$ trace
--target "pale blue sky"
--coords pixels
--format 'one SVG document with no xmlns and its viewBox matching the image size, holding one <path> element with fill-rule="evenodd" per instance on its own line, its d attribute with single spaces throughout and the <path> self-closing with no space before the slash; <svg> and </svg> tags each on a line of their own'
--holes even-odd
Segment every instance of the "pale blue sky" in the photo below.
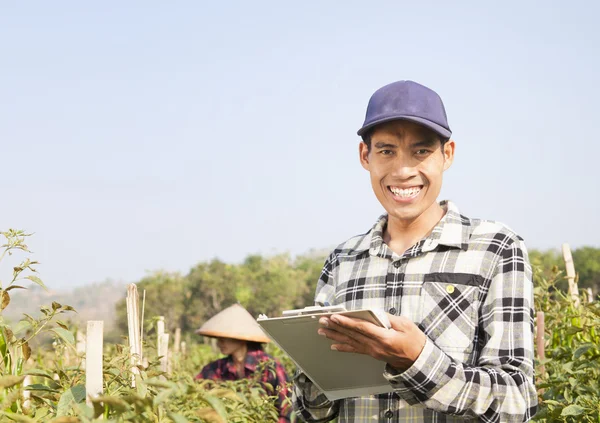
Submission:
<svg viewBox="0 0 600 423">
<path fill-rule="evenodd" d="M 371 191 L 367 174 L 358 163 L 356 131 L 362 123 L 368 98 L 376 88 L 399 79 L 413 79 L 434 89 L 443 97 L 457 145 L 455 165 L 446 173 L 441 197 L 453 200 L 465 215 L 502 221 L 521 234 L 531 248 L 558 248 L 562 244 L 600 246 L 597 127 L 600 95 L 600 31 L 597 26 L 598 2 L 521 1 L 485 2 L 376 2 L 354 1 L 253 2 L 147 1 L 109 2 L 3 2 L 0 6 L 0 228 L 22 228 L 36 233 L 30 243 L 41 263 L 40 274 L 51 288 L 61 288 L 107 279 L 134 281 L 155 268 L 185 272 L 196 263 L 216 257 L 235 263 L 252 253 L 302 252 L 334 246 L 353 235 L 368 230 L 382 210 Z"/>
</svg>

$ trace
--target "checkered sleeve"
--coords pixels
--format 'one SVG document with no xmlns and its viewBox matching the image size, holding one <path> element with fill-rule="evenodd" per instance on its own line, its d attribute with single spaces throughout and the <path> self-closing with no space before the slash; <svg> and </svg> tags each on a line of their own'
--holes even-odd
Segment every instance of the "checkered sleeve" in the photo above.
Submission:
<svg viewBox="0 0 600 423">
<path fill-rule="evenodd" d="M 534 366 L 533 347 L 533 297 L 532 274 L 525 246 L 521 238 L 511 237 L 497 254 L 497 262 L 481 307 L 479 323 L 483 332 L 483 344 L 480 348 L 476 365 L 469 366 L 450 357 L 429 339 L 417 361 L 406 371 L 399 373 L 387 365 L 385 376 L 396 389 L 396 393 L 410 403 L 417 401 L 429 408 L 442 413 L 477 419 L 484 422 L 524 422 L 533 417 L 537 408 L 537 397 L 533 379 Z"/>
<path fill-rule="evenodd" d="M 339 401 L 330 401 L 313 383 L 304 373 L 298 372 L 293 379 L 292 401 L 295 412 L 306 422 L 327 422 L 337 417 L 339 410 Z M 317 286 L 316 294 L 315 298 L 319 301 L 333 303 L 333 288 L 332 284 L 337 260 L 333 252 L 326 261 L 322 270 Z"/>
</svg>

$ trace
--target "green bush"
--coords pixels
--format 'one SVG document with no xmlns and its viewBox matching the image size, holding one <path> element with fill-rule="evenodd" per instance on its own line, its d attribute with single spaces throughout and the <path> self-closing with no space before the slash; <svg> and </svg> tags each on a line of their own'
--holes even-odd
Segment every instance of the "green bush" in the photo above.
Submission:
<svg viewBox="0 0 600 423">
<path fill-rule="evenodd" d="M 540 398 L 539 410 L 534 420 L 541 422 L 600 422 L 600 335 L 600 305 L 598 301 L 576 305 L 572 299 L 556 286 L 565 279 L 555 267 L 548 278 L 541 269 L 537 269 L 535 275 L 535 309 L 545 313 L 545 351 L 546 359 L 537 363 L 537 385 Z"/>
</svg>

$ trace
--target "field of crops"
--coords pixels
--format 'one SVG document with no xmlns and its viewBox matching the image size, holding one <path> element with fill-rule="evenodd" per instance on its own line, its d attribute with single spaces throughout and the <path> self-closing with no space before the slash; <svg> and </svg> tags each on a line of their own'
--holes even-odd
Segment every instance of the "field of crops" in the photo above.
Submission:
<svg viewBox="0 0 600 423">
<path fill-rule="evenodd" d="M 103 344 L 89 335 L 84 341 L 85 328 L 78 329 L 66 323 L 73 308 L 56 302 L 42 308 L 39 317 L 27 315 L 17 322 L 0 321 L 0 417 L 0 421 L 65 423 L 76 422 L 267 422 L 278 420 L 274 397 L 267 396 L 264 386 L 254 380 L 220 383 L 194 381 L 193 377 L 203 365 L 218 357 L 210 345 L 193 343 L 191 339 L 172 334 L 168 350 L 161 346 L 163 338 L 161 322 L 149 314 L 140 322 L 145 326 L 139 332 L 145 338 L 139 340 L 141 351 L 132 358 L 128 336 L 124 333 L 120 344 Z M 540 399 L 540 408 L 535 420 L 543 422 L 600 422 L 600 302 L 565 294 L 554 286 L 565 278 L 557 269 L 537 268 L 535 278 L 536 311 L 544 313 L 545 332 L 537 352 L 546 356 L 538 361 L 536 382 Z M 11 265 L 12 271 L 8 282 L 3 280 L 1 294 L 1 310 L 10 307 L 11 293 L 27 282 L 43 285 L 35 270 L 36 262 L 28 258 Z M 0 264 L 4 273 L 13 252 L 19 252 L 28 256 L 24 233 L 16 231 L 3 232 L 7 241 L 0 252 Z M 290 360 L 271 346 L 269 352 L 280 359 L 291 375 L 294 369 Z M 94 347 L 99 347 L 97 376 L 90 373 Z M 44 337 L 53 339 L 50 343 L 42 343 Z"/>
</svg>

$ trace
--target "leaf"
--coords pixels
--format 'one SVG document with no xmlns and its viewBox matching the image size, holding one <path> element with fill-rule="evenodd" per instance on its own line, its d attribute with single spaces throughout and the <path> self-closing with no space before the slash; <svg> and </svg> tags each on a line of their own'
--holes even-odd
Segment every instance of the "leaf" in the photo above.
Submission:
<svg viewBox="0 0 600 423">
<path fill-rule="evenodd" d="M 208 407 L 203 407 L 205 408 L 198 409 L 196 412 L 197 416 L 206 421 L 210 423 L 225 423 L 226 421 L 222 419 L 216 411 L 212 408 Z"/>
<path fill-rule="evenodd" d="M 53 301 L 51 305 L 52 306 L 52 310 L 55 311 L 58 309 L 62 307 L 61 304 L 55 301 Z"/>
<path fill-rule="evenodd" d="M 6 334 L 6 342 L 9 343 L 11 342 L 11 340 L 14 336 L 14 334 L 12 330 L 7 326 L 3 328 Z"/>
<path fill-rule="evenodd" d="M 47 289 L 45 285 L 40 278 L 34 275 L 30 275 L 24 278 L 27 279 L 28 279 L 35 283 L 47 291 Z"/>
<path fill-rule="evenodd" d="M 174 422 L 175 423 L 189 423 L 189 420 L 188 420 L 184 417 L 178 414 L 172 413 L 169 412 L 168 415 Z"/>
<path fill-rule="evenodd" d="M 47 378 L 53 380 L 53 376 L 47 372 L 43 370 L 37 369 L 30 369 L 24 373 L 25 375 L 38 376 Z"/>
<path fill-rule="evenodd" d="M 594 345 L 590 343 L 586 344 L 584 344 L 577 348 L 573 354 L 573 358 L 576 359 L 578 359 L 589 350 L 589 349 L 594 347 Z"/>
<path fill-rule="evenodd" d="M 84 385 L 77 385 L 72 387 L 63 393 L 60 398 L 57 405 L 57 417 L 66 416 L 73 406 L 76 404 L 84 401 L 86 397 L 86 390 Z"/>
<path fill-rule="evenodd" d="M 130 407 L 128 403 L 121 399 L 117 397 L 109 396 L 98 396 L 91 399 L 91 402 L 95 404 L 103 403 L 104 405 L 108 405 L 117 411 L 122 412 L 127 411 Z"/>
<path fill-rule="evenodd" d="M 78 417 L 70 416 L 63 416 L 59 417 L 50 421 L 49 423 L 80 423 L 81 421 Z"/>
<path fill-rule="evenodd" d="M 10 388 L 19 384 L 24 380 L 25 376 L 5 375 L 7 376 L 4 376 L 0 377 L 0 389 Z"/>
<path fill-rule="evenodd" d="M 59 320 L 56 320 L 55 323 L 62 328 L 66 330 L 68 330 L 68 326 L 63 322 Z"/>
<path fill-rule="evenodd" d="M 16 285 L 12 285 L 8 287 L 7 286 L 6 291 L 9 291 L 13 289 L 28 289 L 22 286 Z"/>
<path fill-rule="evenodd" d="M 10 297 L 7 291 L 6 290 L 2 290 L 0 294 L 0 310 L 4 310 L 8 305 L 10 302 Z"/>
<path fill-rule="evenodd" d="M 74 345 L 75 342 L 73 334 L 69 331 L 65 329 L 61 328 L 54 328 L 49 331 L 53 332 L 69 345 Z"/>
<path fill-rule="evenodd" d="M 22 348 L 23 358 L 26 362 L 28 360 L 31 355 L 32 350 L 31 349 L 28 343 L 29 342 L 24 342 L 21 347 Z"/>
<path fill-rule="evenodd" d="M 31 323 L 29 321 L 25 320 L 21 320 L 14 326 L 13 330 L 15 335 L 19 333 L 32 327 Z"/>
<path fill-rule="evenodd" d="M 7 416 L 10 420 L 11 421 L 22 423 L 36 423 L 36 421 L 29 417 L 22 414 L 18 414 L 9 412 L 2 412 L 3 415 Z"/>
<path fill-rule="evenodd" d="M 31 384 L 33 385 L 28 385 L 27 390 L 30 391 L 38 391 L 55 393 L 58 392 L 56 389 L 51 388 L 48 386 L 40 384 Z"/>
<path fill-rule="evenodd" d="M 566 331 L 566 335 L 573 335 L 575 334 L 583 331 L 583 329 L 579 327 L 571 326 L 573 327 L 569 327 Z"/>
<path fill-rule="evenodd" d="M 564 408 L 561 413 L 561 416 L 576 416 L 582 414 L 585 410 L 583 407 L 573 404 Z"/>
<path fill-rule="evenodd" d="M 228 416 L 225 407 L 220 399 L 217 398 L 210 395 L 206 395 L 202 398 L 211 405 L 210 406 L 218 413 L 218 415 L 223 419 L 224 423 L 228 421 Z"/>
</svg>

